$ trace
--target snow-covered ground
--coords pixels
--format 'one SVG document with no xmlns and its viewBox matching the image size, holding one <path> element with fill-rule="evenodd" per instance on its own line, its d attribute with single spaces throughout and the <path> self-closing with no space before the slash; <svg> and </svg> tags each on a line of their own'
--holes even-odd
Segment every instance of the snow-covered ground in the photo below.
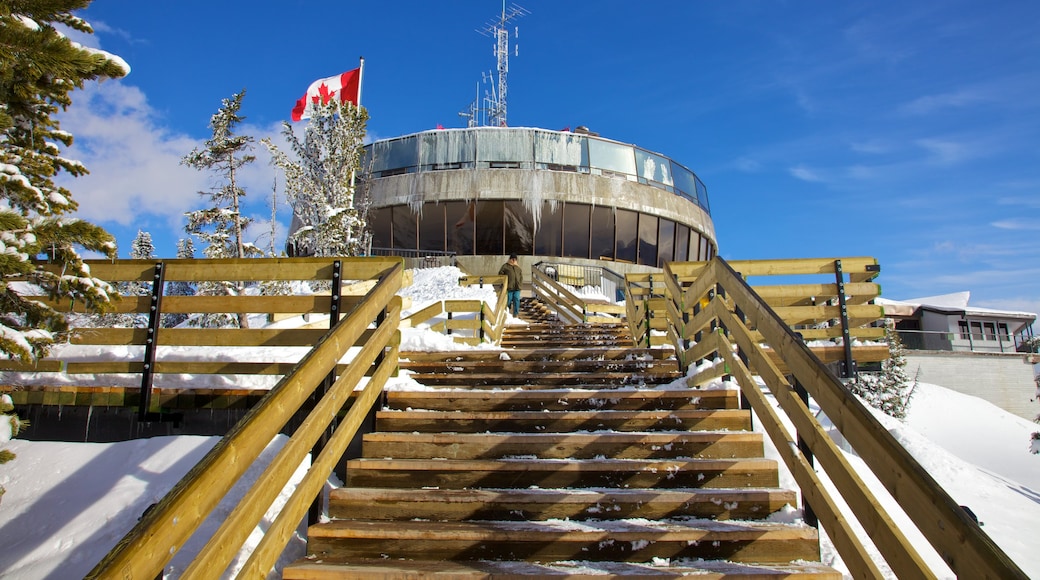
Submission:
<svg viewBox="0 0 1040 580">
<path fill-rule="evenodd" d="M 78 578 L 86 574 L 134 524 L 147 507 L 158 500 L 217 442 L 217 437 L 163 437 L 110 444 L 33 442 L 16 439 L 2 444 L 18 458 L 0 467 L 0 484 L 8 490 L 0 503 L 0 578 Z M 879 415 L 885 425 L 959 504 L 970 507 L 994 541 L 1030 576 L 1040 578 L 1040 553 L 1032 542 L 1040 517 L 1040 456 L 1030 454 L 1029 436 L 1037 426 L 981 400 L 926 383 L 917 388 L 907 420 L 901 422 Z M 420 275 L 408 292 L 413 302 L 409 312 L 446 298 L 474 298 L 470 290 L 458 290 L 456 269 L 439 269 Z M 402 339 L 413 350 L 431 350 L 444 346 L 443 338 L 422 328 L 405 330 Z M 267 459 L 286 441 L 279 436 L 227 500 L 242 496 Z M 168 577 L 175 577 L 185 566 L 194 545 L 190 542 L 170 564 Z M 289 561 L 303 554 L 306 542 L 298 536 L 289 546 L 281 561 Z M 230 507 L 221 506 L 199 534 L 211 534 Z M 390 388 L 420 388 L 403 373 Z M 827 541 L 823 547 L 824 560 L 833 563 L 834 549 Z M 942 563 L 935 554 L 924 556 L 937 567 Z M 494 300 L 488 288 L 477 299 Z M 922 538 L 910 536 L 916 545 L 928 547 Z M 862 467 L 858 458 L 850 455 L 851 464 Z M 880 484 L 867 478 L 868 483 L 880 491 Z M 257 530 L 251 540 L 254 544 L 262 532 Z M 794 487 L 789 478 L 781 483 Z M 787 517 L 798 518 L 796 510 Z"/>
</svg>

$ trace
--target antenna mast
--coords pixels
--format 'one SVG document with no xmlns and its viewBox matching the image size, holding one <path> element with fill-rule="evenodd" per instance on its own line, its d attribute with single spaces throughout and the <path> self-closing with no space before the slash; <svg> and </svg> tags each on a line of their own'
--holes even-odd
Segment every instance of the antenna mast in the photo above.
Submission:
<svg viewBox="0 0 1040 580">
<path fill-rule="evenodd" d="M 491 37 L 496 40 L 494 51 L 497 61 L 497 91 L 493 87 L 490 95 L 484 99 L 488 106 L 484 111 L 485 115 L 481 115 L 479 97 L 470 107 L 468 113 L 459 113 L 465 117 L 469 117 L 469 126 L 484 125 L 507 127 L 507 80 L 509 52 L 509 33 L 507 25 L 511 20 L 517 19 L 531 13 L 524 8 L 515 4 L 506 7 L 506 0 L 503 0 L 500 18 L 489 20 L 478 32 L 483 35 Z M 514 28 L 514 39 L 518 34 L 518 28 Z"/>
</svg>

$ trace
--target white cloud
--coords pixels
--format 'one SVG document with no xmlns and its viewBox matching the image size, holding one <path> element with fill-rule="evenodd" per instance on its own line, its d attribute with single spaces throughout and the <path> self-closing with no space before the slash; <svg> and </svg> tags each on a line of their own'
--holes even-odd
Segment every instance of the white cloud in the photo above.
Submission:
<svg viewBox="0 0 1040 580">
<path fill-rule="evenodd" d="M 173 132 L 159 124 L 156 113 L 148 106 L 146 96 L 137 88 L 118 81 L 93 83 L 74 94 L 74 105 L 60 117 L 62 128 L 75 136 L 75 142 L 65 155 L 82 161 L 90 171 L 89 175 L 64 182 L 80 205 L 79 216 L 91 221 L 129 224 L 142 214 L 165 215 L 180 215 L 196 203 L 197 191 L 208 187 L 206 175 L 180 165 L 180 158 L 200 143 L 197 139 Z"/>
<path fill-rule="evenodd" d="M 794 177 L 801 180 L 809 182 L 822 182 L 825 180 L 813 170 L 803 165 L 799 165 L 789 169 L 789 173 Z"/>
<path fill-rule="evenodd" d="M 1009 230 L 1030 231 L 1040 230 L 1040 222 L 1017 218 L 1012 219 L 1006 219 L 993 222 L 990 225 L 999 229 Z"/>
<path fill-rule="evenodd" d="M 960 142 L 947 139 L 929 138 L 915 140 L 915 144 L 927 152 L 929 157 L 929 161 L 942 165 L 950 165 L 961 161 L 971 156 L 971 151 Z"/>
<path fill-rule="evenodd" d="M 909 115 L 925 115 L 937 112 L 944 109 L 957 109 L 991 101 L 993 100 L 988 91 L 980 89 L 962 89 L 952 92 L 923 96 L 900 106 L 898 112 Z"/>
</svg>

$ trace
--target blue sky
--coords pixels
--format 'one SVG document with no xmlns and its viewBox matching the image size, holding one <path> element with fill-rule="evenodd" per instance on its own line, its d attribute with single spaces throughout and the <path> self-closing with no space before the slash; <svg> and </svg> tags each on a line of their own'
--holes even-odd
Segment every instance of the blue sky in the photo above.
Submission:
<svg viewBox="0 0 1040 580">
<path fill-rule="evenodd" d="M 721 254 L 728 260 L 869 255 L 881 261 L 883 296 L 899 300 L 970 289 L 974 306 L 1039 312 L 1040 300 L 1040 3 L 1033 1 L 920 0 L 913 2 L 758 1 L 524 1 L 530 14 L 519 20 L 519 55 L 509 60 L 509 125 L 559 129 L 584 125 L 604 136 L 660 152 L 693 169 L 707 183 Z M 357 67 L 359 55 L 367 59 L 362 102 L 370 110 L 369 137 L 379 139 L 445 126 L 457 127 L 483 73 L 494 69 L 493 40 L 475 32 L 502 10 L 495 0 L 310 3 L 97 0 L 82 15 L 96 27 L 95 37 L 80 40 L 123 57 L 133 69 L 128 77 L 79 90 L 62 124 L 78 139 L 68 156 L 82 160 L 92 173 L 70 184 L 83 216 L 115 233 L 124 257 L 138 228 L 152 233 L 159 257 L 173 257 L 177 238 L 185 237 L 183 212 L 202 207 L 197 191 L 213 186 L 212 177 L 178 165 L 179 159 L 209 136 L 207 124 L 222 99 L 245 87 L 246 133 L 273 137 L 311 81 Z M 250 235 L 266 248 L 274 172 L 260 146 L 257 161 L 246 177 L 250 213 L 262 222 Z M 278 236 L 283 238 L 290 215 L 285 204 L 277 206 Z"/>
</svg>

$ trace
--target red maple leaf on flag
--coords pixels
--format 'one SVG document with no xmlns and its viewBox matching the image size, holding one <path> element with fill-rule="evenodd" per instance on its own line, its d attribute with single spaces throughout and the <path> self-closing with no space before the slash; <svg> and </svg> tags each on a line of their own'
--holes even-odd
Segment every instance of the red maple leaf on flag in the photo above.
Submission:
<svg viewBox="0 0 1040 580">
<path fill-rule="evenodd" d="M 320 98 L 320 103 L 323 105 L 327 104 L 334 99 L 336 91 L 329 91 L 327 86 L 324 82 L 318 87 L 319 96 L 312 97 L 312 102 L 318 103 Z"/>
</svg>

